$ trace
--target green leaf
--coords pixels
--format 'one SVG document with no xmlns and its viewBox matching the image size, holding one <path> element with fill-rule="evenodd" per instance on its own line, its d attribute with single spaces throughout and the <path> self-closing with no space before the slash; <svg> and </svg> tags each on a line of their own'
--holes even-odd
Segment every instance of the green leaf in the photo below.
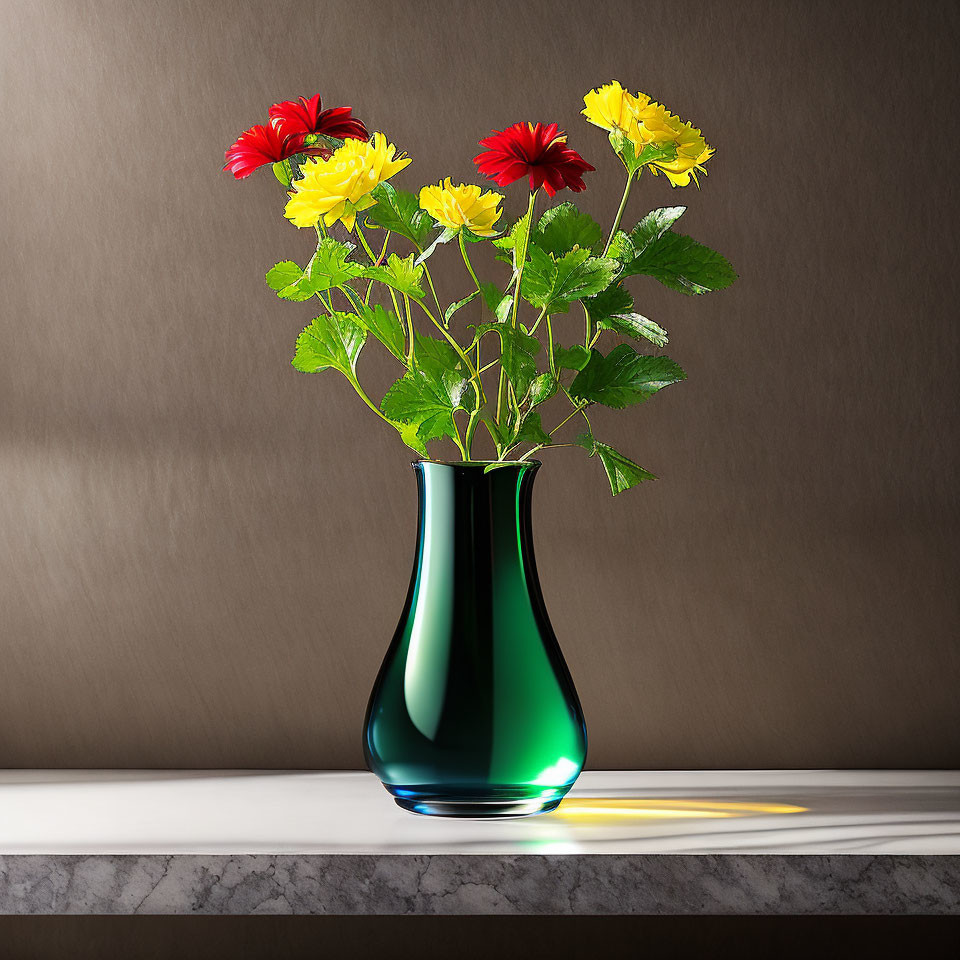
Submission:
<svg viewBox="0 0 960 960">
<path fill-rule="evenodd" d="M 625 314 L 615 314 L 598 322 L 601 327 L 612 330 L 620 335 L 632 337 L 636 339 L 645 339 L 659 347 L 663 347 L 669 342 L 667 332 L 652 320 L 636 313 L 627 313 Z"/>
<path fill-rule="evenodd" d="M 358 319 L 368 331 L 374 335 L 398 360 L 405 363 L 405 333 L 403 325 L 395 313 L 380 305 L 370 306 L 364 304 Z"/>
<path fill-rule="evenodd" d="M 423 299 L 424 292 L 420 285 L 423 274 L 423 267 L 415 264 L 413 253 L 406 258 L 401 258 L 396 254 L 390 254 L 386 266 L 364 268 L 361 277 L 380 281 L 400 292 L 416 299 Z"/>
<path fill-rule="evenodd" d="M 348 260 L 349 255 L 354 249 L 354 245 L 337 241 L 331 238 L 324 238 L 319 244 L 317 250 L 309 264 L 306 272 L 312 287 L 317 291 L 340 286 L 362 274 L 364 268 L 358 263 Z"/>
<path fill-rule="evenodd" d="M 449 371 L 458 371 L 461 376 L 466 377 L 467 373 L 463 367 L 462 360 L 452 346 L 445 340 L 428 336 L 415 332 L 414 356 L 416 367 L 438 377 Z"/>
<path fill-rule="evenodd" d="M 597 295 L 587 298 L 583 302 L 594 322 L 600 323 L 613 315 L 629 312 L 633 306 L 633 297 L 620 283 L 614 283 Z"/>
<path fill-rule="evenodd" d="M 598 456 L 604 467 L 612 492 L 614 496 L 644 481 L 658 479 L 654 475 L 618 452 L 612 447 L 598 441 L 588 432 L 577 436 L 574 443 L 586 449 L 591 457 Z"/>
<path fill-rule="evenodd" d="M 449 305 L 444 312 L 444 323 L 448 326 L 453 315 L 460 309 L 475 299 L 479 294 L 479 290 L 475 290 L 464 298 L 454 302 Z"/>
<path fill-rule="evenodd" d="M 632 252 L 630 259 L 641 254 L 651 243 L 660 239 L 685 212 L 687 208 L 682 206 L 677 206 L 658 208 L 651 211 L 642 219 L 630 233 L 628 238 Z"/>
<path fill-rule="evenodd" d="M 559 388 L 558 380 L 548 372 L 539 375 L 533 379 L 530 388 L 529 395 L 529 399 L 531 406 L 536 406 L 552 398 L 557 392 Z"/>
<path fill-rule="evenodd" d="M 699 295 L 727 287 L 737 279 L 737 275 L 728 261 L 720 254 L 684 235 L 668 232 L 649 243 L 641 252 L 624 266 L 622 275 L 650 275 L 669 288 L 688 295 Z"/>
<path fill-rule="evenodd" d="M 361 274 L 363 268 L 358 264 L 347 259 L 354 248 L 352 244 L 342 243 L 326 237 L 320 243 L 305 271 L 301 271 L 297 265 L 289 261 L 279 263 L 267 273 L 267 282 L 280 298 L 295 301 L 306 301 L 320 291 L 342 285 Z"/>
<path fill-rule="evenodd" d="M 529 411 L 524 417 L 515 439 L 516 443 L 527 442 L 538 445 L 548 445 L 552 443 L 552 438 L 543 429 L 539 412 Z"/>
<path fill-rule="evenodd" d="M 512 294 L 502 292 L 496 284 L 485 282 L 481 284 L 481 292 L 488 308 L 500 321 L 504 321 L 509 317 L 513 302 Z"/>
<path fill-rule="evenodd" d="M 643 402 L 664 387 L 685 379 L 684 371 L 669 357 L 638 354 L 629 344 L 622 344 L 614 348 L 605 358 L 597 349 L 591 350 L 590 360 L 574 379 L 570 387 L 571 396 L 617 408 Z"/>
<path fill-rule="evenodd" d="M 578 246 L 587 250 L 593 250 L 601 243 L 603 234 L 602 229 L 589 215 L 581 212 L 573 203 L 568 201 L 547 210 L 541 217 L 531 237 L 531 242 L 548 254 L 559 257 Z"/>
<path fill-rule="evenodd" d="M 557 370 L 567 369 L 580 371 L 587 365 L 591 357 L 590 351 L 581 344 L 576 344 L 565 350 L 559 343 L 554 342 L 554 361 Z"/>
<path fill-rule="evenodd" d="M 535 337 L 528 334 L 521 324 L 514 328 L 510 323 L 498 322 L 487 322 L 476 327 L 478 338 L 489 332 L 497 332 L 501 341 L 501 361 L 504 371 L 512 384 L 519 402 L 525 396 L 537 372 L 536 362 L 535 358 L 541 347 L 540 341 Z"/>
<path fill-rule="evenodd" d="M 280 161 L 272 164 L 272 169 L 277 180 L 286 187 L 289 187 L 291 183 L 291 171 L 288 161 Z"/>
<path fill-rule="evenodd" d="M 501 252 L 497 254 L 497 259 L 512 264 L 516 270 L 515 254 L 517 245 L 530 220 L 528 214 L 523 214 L 503 236 L 491 240 L 492 244 Z"/>
<path fill-rule="evenodd" d="M 416 435 L 422 443 L 445 436 L 456 437 L 457 431 L 454 419 L 455 409 L 466 409 L 465 404 L 473 398 L 473 391 L 468 382 L 455 371 L 447 371 L 440 375 L 419 369 L 407 373 L 392 385 L 381 402 L 381 411 L 392 420 L 416 425 Z"/>
<path fill-rule="evenodd" d="M 391 421 L 398 431 L 403 442 L 421 456 L 425 458 L 429 455 L 425 445 L 418 434 L 419 425 L 415 423 L 408 423 Z"/>
<path fill-rule="evenodd" d="M 294 284 L 302 278 L 303 270 L 295 263 L 291 261 L 284 261 L 276 263 L 265 275 L 267 285 L 277 293 Z"/>
<path fill-rule="evenodd" d="M 434 225 L 432 218 L 420 208 L 417 196 L 411 193 L 398 190 L 387 182 L 382 182 L 371 192 L 377 203 L 365 212 L 365 220 L 370 225 L 380 227 L 398 234 L 413 242 L 419 248 L 423 248 Z"/>
<path fill-rule="evenodd" d="M 295 357 L 291 363 L 298 371 L 311 373 L 333 367 L 349 377 L 354 379 L 357 359 L 366 338 L 366 331 L 354 314 L 338 313 L 317 317 L 302 331 L 297 340 Z"/>
<path fill-rule="evenodd" d="M 432 255 L 438 245 L 446 243 L 456 237 L 459 231 L 451 228 L 442 228 L 441 230 L 430 244 L 417 258 L 415 262 L 417 266 L 425 261 Z"/>
<path fill-rule="evenodd" d="M 621 230 L 618 230 L 612 239 L 606 253 L 607 257 L 617 260 L 621 265 L 631 259 L 635 254 L 635 250 L 628 234 Z"/>
<path fill-rule="evenodd" d="M 568 252 L 557 260 L 537 247 L 531 247 L 529 260 L 524 271 L 521 287 L 522 295 L 535 307 L 546 309 L 548 313 L 568 312 L 570 302 L 596 294 L 608 286 L 619 270 L 619 264 L 614 260 L 590 256 L 590 250 L 578 249 Z"/>
</svg>

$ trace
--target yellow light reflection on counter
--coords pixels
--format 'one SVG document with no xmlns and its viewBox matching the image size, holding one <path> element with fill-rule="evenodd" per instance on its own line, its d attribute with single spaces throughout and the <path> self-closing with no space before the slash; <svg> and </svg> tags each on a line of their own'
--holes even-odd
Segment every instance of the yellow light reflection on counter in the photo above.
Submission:
<svg viewBox="0 0 960 960">
<path fill-rule="evenodd" d="M 654 820 L 691 818 L 716 819 L 755 816 L 803 813 L 809 808 L 789 804 L 761 802 L 702 800 L 610 798 L 575 797 L 564 799 L 552 816 L 580 822 L 612 823 L 618 820 L 649 819 Z"/>
</svg>

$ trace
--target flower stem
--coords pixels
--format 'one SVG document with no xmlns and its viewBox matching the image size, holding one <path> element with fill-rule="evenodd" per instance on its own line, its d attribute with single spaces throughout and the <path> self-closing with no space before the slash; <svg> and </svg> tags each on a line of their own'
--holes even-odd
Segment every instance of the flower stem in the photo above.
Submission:
<svg viewBox="0 0 960 960">
<path fill-rule="evenodd" d="M 628 172 L 627 179 L 619 207 L 601 256 L 606 256 L 613 239 L 619 227 L 627 202 L 633 182 L 633 175 Z"/>
<path fill-rule="evenodd" d="M 462 229 L 458 235 L 459 246 L 465 266 L 475 285 L 479 293 L 481 289 L 480 283 L 470 262 L 466 249 L 463 231 Z"/>
<path fill-rule="evenodd" d="M 517 324 L 517 317 L 521 283 L 532 225 L 532 217 L 537 191 L 531 191 L 526 214 L 526 228 L 523 235 L 521 244 L 514 250 L 514 261 L 517 273 L 512 308 L 511 325 L 515 328 Z M 504 400 L 504 372 L 501 366 L 498 382 L 498 393 L 496 417 L 497 425 L 501 427 L 501 412 Z"/>
<path fill-rule="evenodd" d="M 468 356 L 442 323 L 437 320 L 433 314 L 419 298 L 413 298 L 436 327 L 455 350 L 468 369 L 471 375 L 471 382 L 476 381 L 481 403 L 485 402 L 484 392 L 478 371 Z"/>
<path fill-rule="evenodd" d="M 347 378 L 365 404 L 383 420 L 393 426 L 395 425 L 372 401 L 362 388 L 355 375 L 353 376 L 347 375 Z"/>
</svg>

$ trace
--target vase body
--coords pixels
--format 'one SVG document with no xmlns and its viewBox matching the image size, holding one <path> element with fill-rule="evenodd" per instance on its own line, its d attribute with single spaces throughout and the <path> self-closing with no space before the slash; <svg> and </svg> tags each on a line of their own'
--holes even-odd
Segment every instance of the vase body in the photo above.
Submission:
<svg viewBox="0 0 960 960">
<path fill-rule="evenodd" d="M 586 752 L 586 732 L 579 700 L 545 610 L 535 567 L 531 523 L 531 493 L 538 462 L 509 463 L 486 471 L 483 463 L 415 462 L 419 498 L 419 523 L 414 569 L 403 613 L 371 694 L 363 731 L 366 762 L 403 809 L 439 816 L 502 817 L 531 815 L 555 808 L 582 770 Z"/>
</svg>

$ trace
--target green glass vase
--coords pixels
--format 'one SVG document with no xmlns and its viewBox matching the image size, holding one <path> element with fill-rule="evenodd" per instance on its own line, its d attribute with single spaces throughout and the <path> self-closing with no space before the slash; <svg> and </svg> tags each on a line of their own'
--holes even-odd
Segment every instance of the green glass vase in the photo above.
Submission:
<svg viewBox="0 0 960 960">
<path fill-rule="evenodd" d="M 546 613 L 536 571 L 531 524 L 531 489 L 540 464 L 536 461 L 501 464 L 421 461 L 414 463 L 419 495 L 419 525 L 413 575 L 400 622 L 375 682 L 363 727 L 366 762 L 403 809 L 426 815 L 479 818 L 526 816 L 554 809 L 579 775 L 586 756 L 586 731 L 578 696 Z"/>
</svg>

